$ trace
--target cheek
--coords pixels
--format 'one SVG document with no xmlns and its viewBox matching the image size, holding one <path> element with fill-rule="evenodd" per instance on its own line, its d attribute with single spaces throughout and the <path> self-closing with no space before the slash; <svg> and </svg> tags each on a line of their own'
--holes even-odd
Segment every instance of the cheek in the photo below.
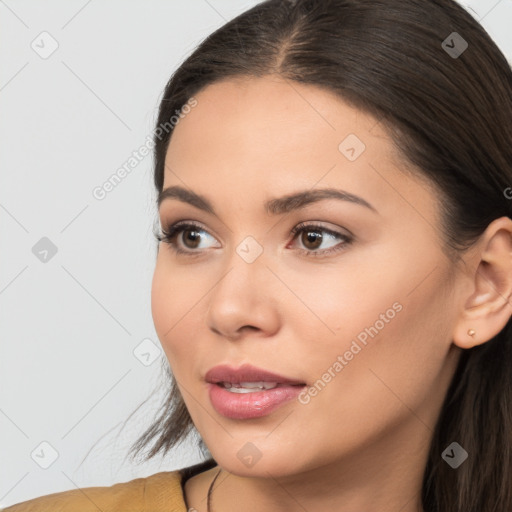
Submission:
<svg viewBox="0 0 512 512">
<path fill-rule="evenodd" d="M 190 283 L 190 279 L 185 279 L 185 272 L 178 272 L 165 261 L 165 248 L 162 248 L 158 257 L 152 281 L 151 296 L 151 306 L 152 316 L 156 332 L 172 369 L 176 366 L 175 362 L 177 358 L 187 356 L 187 351 L 191 351 L 192 347 L 187 341 L 193 333 L 189 330 L 184 333 L 184 326 L 189 328 L 193 325 L 189 318 L 193 308 L 198 300 L 199 291 Z"/>
<path fill-rule="evenodd" d="M 432 378 L 440 372 L 449 347 L 450 311 L 446 294 L 442 291 L 448 287 L 436 254 L 414 252 L 410 258 L 406 248 L 380 246 L 364 255 L 358 252 L 357 260 L 348 253 L 336 272 L 326 266 L 298 279 L 296 275 L 285 276 L 285 281 L 294 283 L 293 291 L 300 300 L 290 300 L 284 315 L 288 320 L 293 318 L 294 342 L 297 347 L 297 357 L 307 362 L 307 374 L 314 380 L 329 381 L 329 372 L 336 375 L 326 387 L 333 389 L 343 386 L 341 397 L 349 393 L 360 395 L 366 389 L 386 394 L 386 385 L 378 380 L 380 374 L 392 389 L 408 387 L 409 398 L 416 399 L 421 392 L 422 383 L 433 385 Z M 328 389 L 318 394 L 329 395 Z M 437 263 L 439 268 L 430 274 Z"/>
<path fill-rule="evenodd" d="M 404 335 L 409 325 L 406 319 L 407 311 L 404 301 L 396 300 L 399 294 L 384 287 L 366 294 L 352 295 L 346 281 L 335 289 L 325 288 L 323 296 L 317 297 L 316 320 L 313 315 L 303 311 L 295 326 L 297 345 L 302 344 L 297 353 L 303 365 L 306 360 L 307 374 L 312 383 L 320 381 L 316 387 L 331 404 L 339 404 L 343 409 L 356 410 L 361 407 L 361 403 L 349 405 L 343 401 L 364 395 L 367 387 L 374 379 L 369 369 L 374 367 L 376 372 L 382 366 L 394 368 L 394 372 L 400 371 L 398 362 L 395 358 L 401 353 L 403 358 Z M 324 386 L 330 389 L 323 392 Z"/>
<path fill-rule="evenodd" d="M 293 284 L 294 298 L 289 292 L 287 300 L 281 302 L 285 307 L 282 316 L 294 331 L 293 343 L 299 347 L 309 366 L 316 369 L 317 373 L 328 367 L 327 362 L 336 360 L 337 355 L 342 355 L 352 347 L 352 342 L 356 339 L 361 347 L 369 346 L 370 340 L 377 341 L 388 328 L 403 312 L 402 295 L 396 285 L 396 277 L 391 271 L 387 274 L 370 262 L 366 264 L 361 261 L 359 271 L 355 270 L 356 265 L 346 258 L 344 264 L 336 267 L 317 268 L 308 273 L 281 272 L 284 282 Z"/>
<path fill-rule="evenodd" d="M 348 411 L 358 424 L 373 425 L 376 414 L 385 423 L 394 417 L 410 414 L 409 407 L 416 410 L 432 398 L 439 397 L 444 391 L 447 353 L 450 347 L 450 320 L 452 312 L 440 293 L 444 285 L 443 276 L 437 275 L 412 293 L 410 283 L 415 280 L 402 279 L 401 284 L 389 282 L 382 275 L 379 288 L 360 289 L 356 296 L 346 291 L 353 291 L 349 282 L 337 283 L 343 288 L 341 292 L 332 287 L 327 288 L 323 300 L 323 309 L 317 309 L 318 314 L 335 333 L 330 332 L 317 321 L 317 328 L 322 334 L 316 343 L 311 343 L 313 332 L 308 330 L 307 319 L 298 327 L 304 340 L 309 338 L 309 346 L 303 345 L 302 358 L 308 361 L 308 370 L 314 389 L 310 388 L 311 407 L 330 411 L 331 419 L 345 421 Z M 355 297 L 364 297 L 358 302 Z"/>
</svg>

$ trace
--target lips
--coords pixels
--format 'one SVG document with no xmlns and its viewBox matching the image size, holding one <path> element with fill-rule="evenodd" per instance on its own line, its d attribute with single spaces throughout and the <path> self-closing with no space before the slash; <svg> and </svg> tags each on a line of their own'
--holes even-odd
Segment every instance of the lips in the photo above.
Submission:
<svg viewBox="0 0 512 512">
<path fill-rule="evenodd" d="M 212 405 L 217 412 L 224 417 L 236 420 L 247 420 L 269 415 L 274 411 L 295 398 L 301 393 L 305 383 L 299 380 L 290 378 L 246 364 L 236 369 L 226 365 L 215 366 L 206 373 L 205 378 L 208 384 L 208 394 Z"/>
<path fill-rule="evenodd" d="M 245 364 L 236 369 L 227 365 L 221 365 L 213 367 L 206 373 L 205 378 L 207 382 L 215 384 L 222 383 L 230 383 L 232 384 L 264 382 L 275 383 L 281 386 L 285 385 L 289 386 L 294 385 L 306 385 L 303 381 L 286 377 L 248 364 Z"/>
</svg>

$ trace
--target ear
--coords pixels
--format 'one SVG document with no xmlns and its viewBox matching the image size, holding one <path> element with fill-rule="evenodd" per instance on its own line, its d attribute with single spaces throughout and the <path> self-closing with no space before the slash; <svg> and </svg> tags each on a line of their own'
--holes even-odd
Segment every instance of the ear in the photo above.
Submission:
<svg viewBox="0 0 512 512">
<path fill-rule="evenodd" d="M 508 217 L 502 217 L 491 222 L 474 248 L 468 268 L 472 269 L 469 275 L 470 282 L 469 293 L 465 295 L 465 305 L 455 326 L 452 339 L 455 345 L 461 348 L 467 349 L 490 340 L 504 328 L 512 314 L 512 220 Z M 474 335 L 468 334 L 473 329 Z"/>
</svg>

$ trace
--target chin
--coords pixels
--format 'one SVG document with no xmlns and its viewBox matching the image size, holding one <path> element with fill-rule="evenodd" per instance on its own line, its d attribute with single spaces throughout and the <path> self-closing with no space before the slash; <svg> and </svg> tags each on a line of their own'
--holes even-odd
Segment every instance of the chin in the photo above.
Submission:
<svg viewBox="0 0 512 512">
<path fill-rule="evenodd" d="M 229 447 L 223 447 L 209 448 L 212 455 L 221 468 L 230 473 L 242 477 L 257 477 L 266 478 L 273 477 L 278 478 L 301 472 L 305 470 L 305 465 L 304 461 L 299 460 L 296 447 L 291 447 L 291 452 L 283 450 L 283 447 L 275 446 L 271 446 L 269 442 L 265 447 L 262 446 L 264 442 L 257 444 L 257 440 L 253 443 L 249 441 L 243 442 L 235 442 L 231 441 Z"/>
</svg>

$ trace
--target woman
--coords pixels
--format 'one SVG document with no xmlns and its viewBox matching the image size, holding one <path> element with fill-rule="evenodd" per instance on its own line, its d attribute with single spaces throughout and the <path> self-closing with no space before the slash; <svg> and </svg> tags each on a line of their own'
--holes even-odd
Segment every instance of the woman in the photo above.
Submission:
<svg viewBox="0 0 512 512">
<path fill-rule="evenodd" d="M 153 320 L 171 369 L 169 396 L 157 421 L 133 446 L 135 455 L 154 441 L 148 458 L 172 448 L 194 431 L 207 458 L 202 464 L 106 487 L 67 491 L 11 506 L 5 511 L 90 510 L 259 511 L 319 511 L 484 512 L 512 510 L 512 256 L 512 72 L 504 56 L 476 20 L 453 0 L 267 0 L 235 18 L 207 38 L 170 78 L 161 101 L 155 140 L 155 175 L 161 230 L 152 290 Z"/>
</svg>

